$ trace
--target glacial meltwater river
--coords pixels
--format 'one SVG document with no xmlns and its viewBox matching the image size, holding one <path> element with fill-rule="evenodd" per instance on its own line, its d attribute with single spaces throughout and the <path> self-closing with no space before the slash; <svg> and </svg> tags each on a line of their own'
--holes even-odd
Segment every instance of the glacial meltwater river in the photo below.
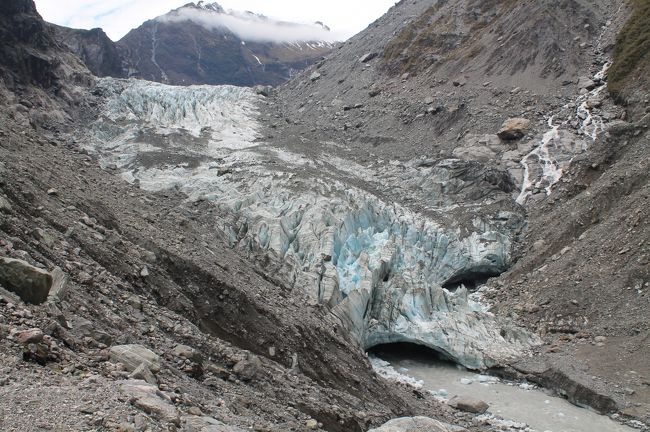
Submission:
<svg viewBox="0 0 650 432">
<path fill-rule="evenodd" d="M 505 383 L 493 377 L 478 374 L 467 370 L 451 363 L 440 361 L 434 354 L 416 350 L 403 351 L 390 349 L 371 354 L 371 362 L 379 374 L 388 378 L 408 382 L 445 398 L 450 398 L 456 395 L 468 396 L 485 401 L 490 405 L 486 419 L 501 427 L 495 430 L 533 430 L 537 432 L 632 432 L 636 430 L 620 424 L 607 417 L 576 406 L 561 398 L 548 395 L 544 390 L 528 384 Z M 489 418 L 491 414 L 505 420 Z M 528 425 L 529 429 L 525 429 L 524 423 Z"/>
</svg>

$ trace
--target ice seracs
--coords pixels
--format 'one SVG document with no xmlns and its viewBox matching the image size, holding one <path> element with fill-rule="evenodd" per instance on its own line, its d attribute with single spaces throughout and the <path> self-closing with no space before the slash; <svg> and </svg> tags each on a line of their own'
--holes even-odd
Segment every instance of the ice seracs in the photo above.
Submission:
<svg viewBox="0 0 650 432">
<path fill-rule="evenodd" d="M 259 142 L 255 103 L 257 97 L 251 89 L 223 86 L 173 87 L 141 81 L 101 80 L 97 86 L 108 96 L 102 118 L 93 124 L 87 141 L 89 149 L 99 154 L 102 165 L 114 164 L 126 179 L 150 190 L 176 188 L 186 193 L 190 200 L 206 200 L 216 205 L 215 228 L 222 231 L 232 246 L 240 248 L 290 288 L 304 290 L 308 305 L 328 307 L 332 316 L 364 348 L 392 342 L 411 342 L 425 345 L 475 370 L 488 367 L 537 343 L 536 338 L 496 318 L 472 301 L 462 282 L 505 272 L 511 260 L 511 238 L 520 225 L 515 214 L 504 212 L 485 217 L 471 208 L 463 209 L 464 194 L 485 176 L 480 165 L 454 160 L 425 164 L 395 164 L 360 169 L 354 161 L 327 157 L 310 157 Z M 394 189 L 428 206 L 440 216 L 424 215 L 362 187 L 376 181 L 376 188 Z M 490 184 L 483 194 L 496 193 L 508 197 L 510 192 Z M 462 224 L 451 214 L 456 210 L 468 223 Z"/>
</svg>

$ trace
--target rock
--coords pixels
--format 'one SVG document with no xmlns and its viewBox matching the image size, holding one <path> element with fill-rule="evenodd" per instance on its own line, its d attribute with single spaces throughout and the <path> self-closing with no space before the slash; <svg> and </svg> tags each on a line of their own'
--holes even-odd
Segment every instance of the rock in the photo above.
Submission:
<svg viewBox="0 0 650 432">
<path fill-rule="evenodd" d="M 190 360 L 194 362 L 200 363 L 202 360 L 202 356 L 198 351 L 193 348 L 186 345 L 179 344 L 172 350 L 172 354 L 177 357 Z"/>
<path fill-rule="evenodd" d="M 47 193 L 48 195 L 53 196 L 58 195 L 58 190 L 53 188 L 49 189 L 48 188 Z"/>
<path fill-rule="evenodd" d="M 310 75 L 310 79 L 313 83 L 321 78 L 321 74 L 317 72 L 315 72 Z"/>
<path fill-rule="evenodd" d="M 131 344 L 133 345 L 120 345 L 111 347 L 109 351 L 110 360 L 115 363 L 121 363 L 125 365 L 127 371 L 132 372 L 142 364 L 149 368 L 152 372 L 156 373 L 160 371 L 160 357 L 150 350 L 141 345 Z"/>
<path fill-rule="evenodd" d="M 90 321 L 82 317 L 76 316 L 70 320 L 72 334 L 81 339 L 88 338 L 105 345 L 111 345 L 113 341 L 112 337 L 106 333 L 100 330 Z"/>
<path fill-rule="evenodd" d="M 136 430 L 138 431 L 142 431 L 146 430 L 150 422 L 150 421 L 145 415 L 141 414 L 137 414 L 134 418 L 134 422 Z"/>
<path fill-rule="evenodd" d="M 593 90 L 598 85 L 592 79 L 583 76 L 578 78 L 578 89 L 580 90 L 584 90 L 582 89 L 589 91 Z"/>
<path fill-rule="evenodd" d="M 595 342 L 600 343 L 604 343 L 606 341 L 606 337 L 604 336 L 597 336 L 594 338 Z"/>
<path fill-rule="evenodd" d="M 261 360 L 256 356 L 250 355 L 247 359 L 240 361 L 234 366 L 233 371 L 238 376 L 244 381 L 250 381 L 257 377 L 261 370 L 262 366 Z"/>
<path fill-rule="evenodd" d="M 457 87 L 461 87 L 465 85 L 467 81 L 463 78 L 460 78 L 452 81 L 453 86 Z"/>
<path fill-rule="evenodd" d="M 142 362 L 128 377 L 132 379 L 143 380 L 147 382 L 147 383 L 156 385 L 158 384 L 158 380 L 148 367 Z"/>
<path fill-rule="evenodd" d="M 484 401 L 467 396 L 455 396 L 449 400 L 448 405 L 459 410 L 474 413 L 481 414 L 487 411 L 489 405 Z"/>
<path fill-rule="evenodd" d="M 460 381 L 461 384 L 466 385 L 470 385 L 474 382 L 470 379 L 465 378 L 461 378 Z"/>
<path fill-rule="evenodd" d="M 309 429 L 314 430 L 318 429 L 318 424 L 317 420 L 314 419 L 310 419 L 306 421 L 306 427 Z"/>
<path fill-rule="evenodd" d="M 380 93 L 381 95 L 382 89 L 379 87 L 374 86 L 369 89 L 368 93 L 370 97 L 374 97 L 379 95 Z"/>
<path fill-rule="evenodd" d="M 31 265 L 25 261 L 16 259 L 6 258 L 0 258 L 0 283 L 7 289 L 17 294 L 26 303 L 40 304 L 46 301 L 53 282 L 52 275 L 46 271 Z"/>
<path fill-rule="evenodd" d="M 182 419 L 184 432 L 244 432 L 244 430 L 233 426 L 229 426 L 211 417 L 205 416 L 195 416 L 184 416 Z M 267 429 L 259 429 L 263 431 Z"/>
<path fill-rule="evenodd" d="M 510 118 L 504 122 L 501 128 L 497 134 L 497 136 L 503 140 L 516 140 L 521 138 L 524 136 L 524 132 L 530 125 L 530 120 L 523 118 Z"/>
<path fill-rule="evenodd" d="M 68 294 L 68 284 L 67 286 L 68 279 L 67 275 L 57 266 L 51 273 L 53 280 L 48 296 L 48 300 L 55 300 L 62 301 L 66 299 Z"/>
<path fill-rule="evenodd" d="M 365 63 L 370 61 L 378 56 L 378 53 L 376 52 L 371 52 L 362 56 L 359 60 L 361 63 Z"/>
<path fill-rule="evenodd" d="M 33 236 L 41 243 L 49 247 L 53 247 L 55 243 L 55 239 L 44 230 L 40 228 L 36 228 L 32 233 Z"/>
<path fill-rule="evenodd" d="M 429 97 L 425 98 L 424 102 L 426 105 L 430 105 L 434 103 L 434 98 L 432 97 Z"/>
<path fill-rule="evenodd" d="M 0 196 L 0 212 L 4 212 L 7 213 L 11 212 L 12 208 L 8 200 L 2 196 Z"/>
<path fill-rule="evenodd" d="M 170 403 L 172 401 L 164 393 L 158 390 L 157 386 L 138 380 L 126 380 L 119 382 L 119 387 L 120 391 L 129 397 L 132 405 L 140 409 L 146 413 L 160 420 L 163 420 L 174 424 L 180 427 L 180 415 L 177 409 Z"/>
<path fill-rule="evenodd" d="M 137 311 L 142 311 L 143 309 L 143 304 L 141 298 L 136 295 L 131 295 L 127 300 L 128 304 L 132 307 Z"/>
<path fill-rule="evenodd" d="M 466 432 L 467 430 L 461 427 L 450 425 L 431 418 L 418 416 L 419 417 L 406 417 L 394 419 L 377 428 L 369 430 L 368 432 Z"/>
<path fill-rule="evenodd" d="M 203 415 L 203 414 L 200 408 L 193 406 L 188 409 L 188 413 L 195 416 L 199 416 Z"/>
<path fill-rule="evenodd" d="M 203 380 L 203 385 L 210 387 L 217 388 L 219 388 L 222 382 L 222 381 L 217 378 L 213 377 L 210 377 Z"/>
<path fill-rule="evenodd" d="M 140 272 L 140 276 L 144 277 L 148 277 L 150 273 L 149 272 L 148 268 L 146 266 L 142 268 Z"/>
<path fill-rule="evenodd" d="M 474 146 L 472 147 L 458 147 L 454 149 L 452 153 L 455 158 L 466 160 L 474 160 L 485 163 L 494 160 L 497 154 L 493 150 L 488 147 L 482 146 Z"/>
<path fill-rule="evenodd" d="M 136 427 L 134 424 L 128 423 L 121 423 L 121 424 L 117 426 L 116 431 L 119 432 L 134 432 L 136 431 Z"/>
<path fill-rule="evenodd" d="M 145 396 L 134 400 L 132 404 L 146 413 L 155 417 L 158 419 L 166 421 L 178 426 L 181 424 L 179 412 L 174 406 L 159 398 L 154 396 Z"/>
<path fill-rule="evenodd" d="M 259 95 L 266 97 L 270 96 L 272 92 L 272 87 L 270 86 L 258 85 L 254 87 L 253 88 L 254 92 Z"/>
<path fill-rule="evenodd" d="M 37 343 L 42 341 L 44 336 L 43 332 L 37 328 L 33 328 L 35 329 L 26 330 L 19 333 L 16 337 L 17 341 L 22 344 Z"/>
<path fill-rule="evenodd" d="M 45 365 L 49 360 L 53 360 L 56 358 L 52 354 L 50 350 L 50 345 L 45 342 L 41 342 L 37 343 L 31 343 L 27 344 L 23 350 L 23 361 L 33 362 L 37 363 L 41 365 Z"/>
</svg>

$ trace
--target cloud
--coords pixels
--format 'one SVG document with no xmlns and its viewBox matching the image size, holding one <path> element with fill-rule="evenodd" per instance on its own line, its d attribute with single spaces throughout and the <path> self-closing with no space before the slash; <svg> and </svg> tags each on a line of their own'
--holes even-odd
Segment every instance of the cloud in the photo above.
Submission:
<svg viewBox="0 0 650 432">
<path fill-rule="evenodd" d="M 189 2 L 188 0 L 34 0 L 38 10 L 45 20 L 64 26 L 89 29 L 101 26 L 114 41 L 120 39 L 130 30 L 139 26 L 145 21 L 164 14 Z M 397 0 L 330 0 L 326 1 L 284 0 L 217 0 L 223 7 L 241 10 L 248 10 L 274 17 L 279 21 L 308 22 L 323 21 L 334 30 L 333 37 L 339 40 L 346 39 L 361 30 L 372 21 L 382 15 Z"/>
<path fill-rule="evenodd" d="M 161 21 L 176 22 L 191 21 L 204 27 L 209 30 L 222 29 L 227 29 L 244 41 L 253 42 L 274 42 L 278 43 L 293 42 L 320 41 L 333 42 L 345 39 L 342 35 L 334 33 L 317 24 L 305 24 L 285 22 L 250 13 L 230 11 L 226 13 L 219 13 L 191 7 L 185 7 L 166 15 L 156 18 Z"/>
<path fill-rule="evenodd" d="M 158 0 L 154 2 L 147 0 L 57 0 L 35 0 L 38 11 L 46 21 L 65 26 L 75 28 L 89 29 L 99 27 L 103 28 L 112 40 L 118 40 L 130 30 L 139 26 L 146 20 L 165 13 L 187 2 L 183 0 Z"/>
</svg>

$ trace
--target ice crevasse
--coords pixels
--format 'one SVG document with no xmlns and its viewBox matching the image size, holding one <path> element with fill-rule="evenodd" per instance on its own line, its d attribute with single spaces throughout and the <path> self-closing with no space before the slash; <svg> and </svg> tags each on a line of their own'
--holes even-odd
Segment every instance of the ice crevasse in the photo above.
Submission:
<svg viewBox="0 0 650 432">
<path fill-rule="evenodd" d="M 178 188 L 190 198 L 212 201 L 217 209 L 214 226 L 223 231 L 232 245 L 243 249 L 259 262 L 265 261 L 288 286 L 304 290 L 312 305 L 323 304 L 363 348 L 391 342 L 411 342 L 427 346 L 474 370 L 489 367 L 509 356 L 514 356 L 538 342 L 535 337 L 492 315 L 471 299 L 463 281 L 499 274 L 509 266 L 512 230 L 487 217 L 476 217 L 469 231 L 385 200 L 374 194 L 346 182 L 327 164 L 259 142 L 255 94 L 247 89 L 225 86 L 172 87 L 143 81 L 104 79 L 97 84 L 106 98 L 102 117 L 88 129 L 88 148 L 99 156 L 101 164 L 116 164 L 126 181 L 139 182 L 140 187 L 151 190 Z"/>
</svg>

